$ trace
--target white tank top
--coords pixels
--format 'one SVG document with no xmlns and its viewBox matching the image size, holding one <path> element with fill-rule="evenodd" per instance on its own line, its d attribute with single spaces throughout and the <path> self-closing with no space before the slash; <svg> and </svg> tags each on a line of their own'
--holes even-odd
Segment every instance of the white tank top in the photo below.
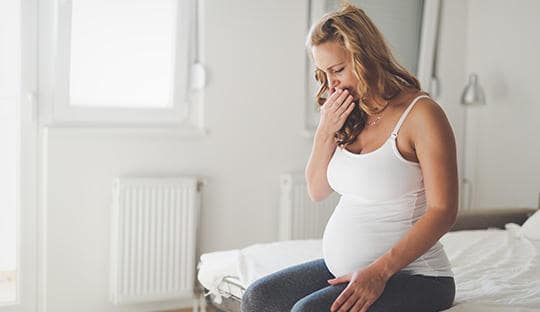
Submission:
<svg viewBox="0 0 540 312">
<path fill-rule="evenodd" d="M 347 274 L 370 264 L 389 250 L 405 235 L 412 226 L 426 212 L 426 201 L 422 173 L 418 163 L 404 159 L 397 149 L 396 138 L 401 125 L 416 102 L 428 95 L 422 95 L 415 98 L 402 115 L 390 136 L 381 147 L 374 151 L 363 154 L 352 153 L 344 148 L 337 147 L 328 165 L 327 178 L 330 185 L 341 197 L 325 228 L 323 239 L 323 256 L 330 271 L 337 277 Z M 453 276 L 449 262 L 442 245 L 438 242 L 429 250 L 406 267 L 401 270 L 411 274 L 419 274 L 431 276 Z"/>
</svg>

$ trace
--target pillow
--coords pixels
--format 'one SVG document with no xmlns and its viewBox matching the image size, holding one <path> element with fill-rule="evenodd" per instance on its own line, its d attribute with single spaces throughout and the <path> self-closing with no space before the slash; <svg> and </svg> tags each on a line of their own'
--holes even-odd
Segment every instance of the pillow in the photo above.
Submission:
<svg viewBox="0 0 540 312">
<path fill-rule="evenodd" d="M 526 237 L 531 240 L 540 240 L 540 210 L 537 210 L 532 216 L 528 218 L 522 226 L 522 232 L 525 236 Z"/>
</svg>

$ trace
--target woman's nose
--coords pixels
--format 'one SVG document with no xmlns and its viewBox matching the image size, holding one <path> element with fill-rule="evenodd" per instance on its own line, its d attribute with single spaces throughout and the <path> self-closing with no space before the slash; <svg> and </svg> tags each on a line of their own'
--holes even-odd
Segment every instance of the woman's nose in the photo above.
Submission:
<svg viewBox="0 0 540 312">
<path fill-rule="evenodd" d="M 339 85 L 339 81 L 335 79 L 330 79 L 329 82 L 329 87 L 330 89 L 335 88 Z"/>
</svg>

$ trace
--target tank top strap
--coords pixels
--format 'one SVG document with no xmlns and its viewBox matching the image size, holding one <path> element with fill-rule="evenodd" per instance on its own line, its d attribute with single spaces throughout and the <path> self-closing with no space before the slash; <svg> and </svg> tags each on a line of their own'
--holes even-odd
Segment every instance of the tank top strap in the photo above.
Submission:
<svg viewBox="0 0 540 312">
<path fill-rule="evenodd" d="M 429 98 L 429 96 L 424 94 L 416 97 L 402 114 L 392 133 L 392 138 L 396 138 L 399 131 L 405 119 L 413 107 L 419 99 L 424 98 Z"/>
</svg>

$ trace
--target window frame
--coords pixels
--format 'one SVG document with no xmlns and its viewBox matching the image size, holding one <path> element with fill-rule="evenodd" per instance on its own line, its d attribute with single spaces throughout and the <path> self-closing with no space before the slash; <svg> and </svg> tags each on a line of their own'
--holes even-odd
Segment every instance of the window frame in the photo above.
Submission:
<svg viewBox="0 0 540 312">
<path fill-rule="evenodd" d="M 17 22 L 16 37 L 10 49 L 14 49 L 14 56 L 11 60 L 15 65 L 14 89 L 5 88 L 1 90 L 3 100 L 15 102 L 14 114 L 16 118 L 15 124 L 18 131 L 16 141 L 17 167 L 18 172 L 15 185 L 16 195 L 16 296 L 14 301 L 0 303 L 0 311 L 7 312 L 38 311 L 39 298 L 44 292 L 42 276 L 42 261 L 40 252 L 42 236 L 37 234 L 43 233 L 43 225 L 40 221 L 39 205 L 41 197 L 38 182 L 41 178 L 39 158 L 40 152 L 39 134 L 32 95 L 37 86 L 37 0 L 28 1 L 16 1 L 19 9 L 11 13 L 17 15 Z"/>
<path fill-rule="evenodd" d="M 42 109 L 40 113 L 40 123 L 44 126 L 94 126 L 101 127 L 105 126 L 152 127 L 173 127 L 199 130 L 203 128 L 202 108 L 203 100 L 202 92 L 204 85 L 204 69 L 199 61 L 198 37 L 199 19 L 197 6 L 199 1 L 195 0 L 178 1 L 176 24 L 174 63 L 174 78 L 172 84 L 172 107 L 166 108 L 98 107 L 72 106 L 69 102 L 71 27 L 72 0 L 44 0 L 43 5 L 45 10 L 40 10 L 41 25 L 40 44 L 45 53 L 40 53 L 40 69 L 45 73 L 40 78 L 40 105 Z"/>
</svg>

